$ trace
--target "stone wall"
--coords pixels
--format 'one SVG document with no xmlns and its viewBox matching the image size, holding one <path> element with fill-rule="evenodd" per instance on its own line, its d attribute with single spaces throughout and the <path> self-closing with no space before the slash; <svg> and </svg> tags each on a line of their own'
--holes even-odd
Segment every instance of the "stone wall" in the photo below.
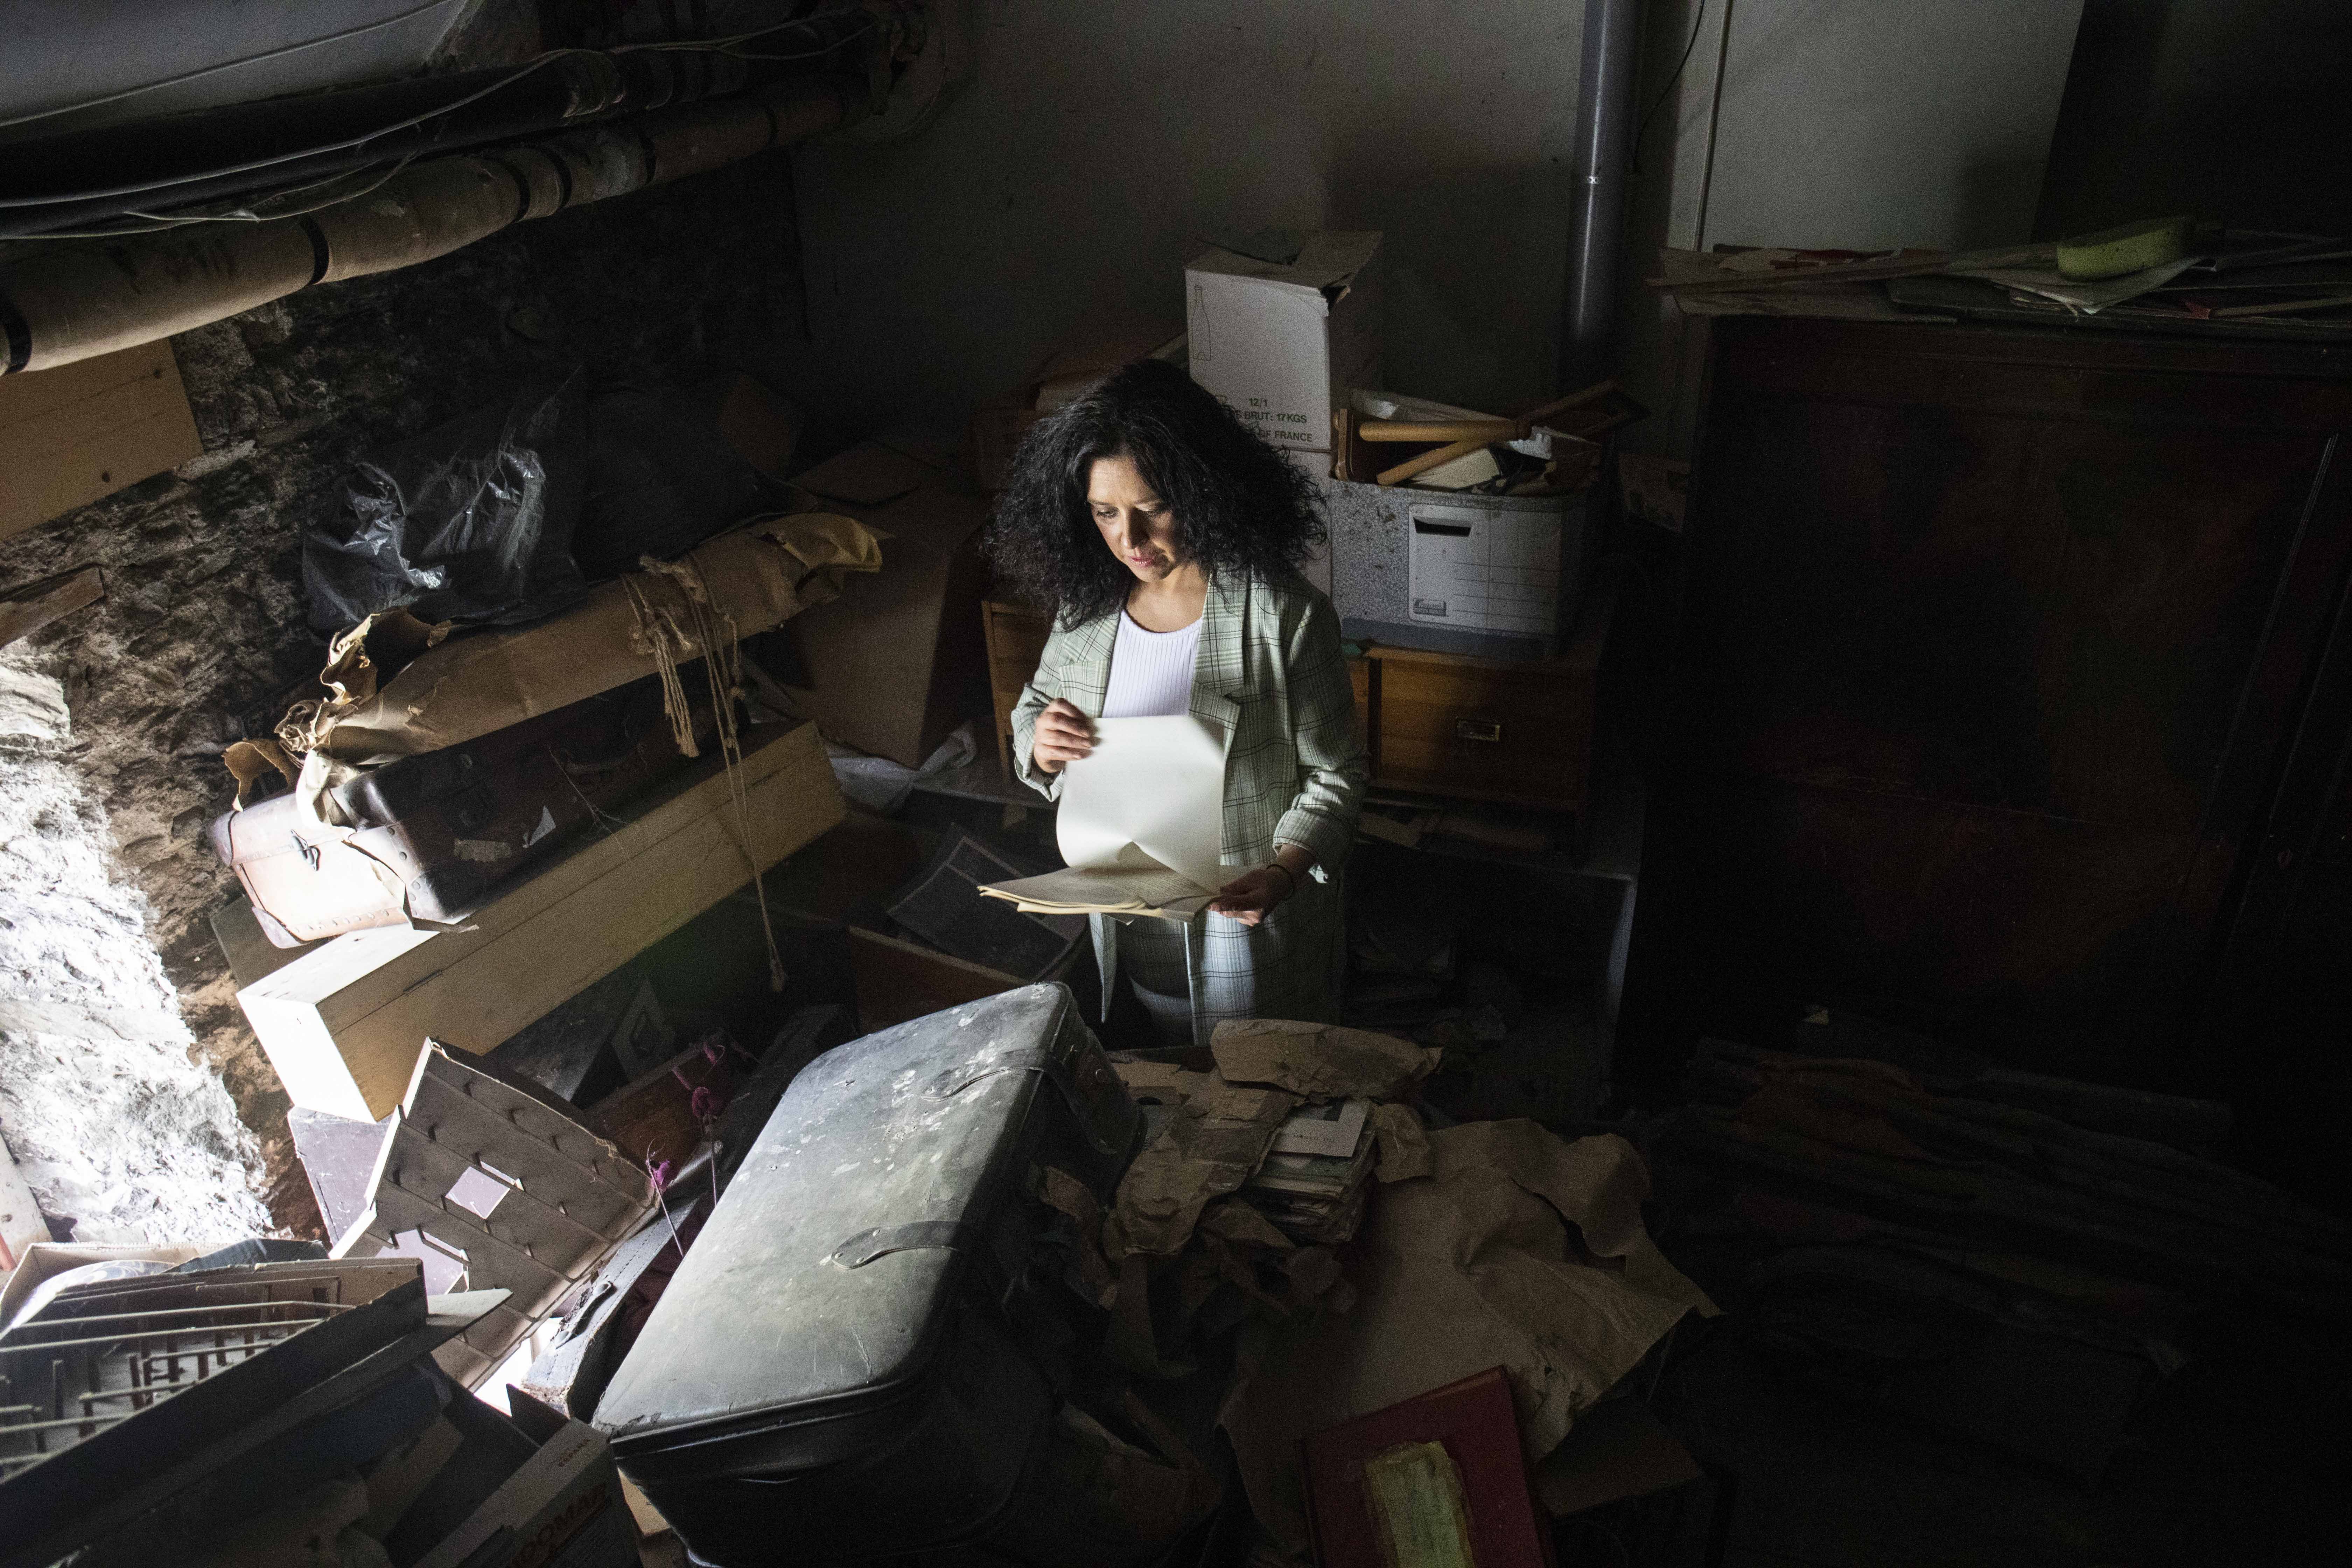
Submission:
<svg viewBox="0 0 2352 1568">
<path fill-rule="evenodd" d="M 805 381 L 805 327 L 789 162 L 772 153 L 707 175 L 523 226 L 433 263 L 394 274 L 320 287 L 173 341 L 206 450 L 199 459 L 0 544 L 0 585 L 94 563 L 105 568 L 108 597 L 12 648 L 11 664 L 61 683 L 71 718 L 71 742 L 50 749 L 81 791 L 74 810 L 111 840 L 116 909 L 145 906 L 145 926 L 205 1066 L 223 1083 L 252 1140 L 241 1154 L 278 1226 L 306 1231 L 317 1218 L 284 1133 L 284 1093 L 240 1015 L 206 917 L 236 887 L 205 843 L 205 827 L 232 799 L 219 753 L 236 738 L 265 733 L 320 667 L 324 641 L 308 626 L 298 566 L 305 523 L 336 509 L 354 458 L 501 396 L 529 374 L 581 363 L 601 373 L 684 374 L 712 365 L 743 369 L 812 406 L 811 440 L 826 442 L 825 401 Z M 100 1085 L 128 1072 L 120 1038 L 42 1035 L 43 1059 Z M 147 1168 L 164 1170 L 187 1119 L 144 1114 L 104 1134 L 157 1145 Z M 35 837 L 0 844 L 0 886 L 43 900 Z M 23 1125 L 39 1113 L 0 1094 L 0 1130 L 13 1146 L 51 1142 L 57 1131 Z M 37 942 L 20 985 L 79 985 L 63 970 L 45 978 Z M 149 1075 L 158 1102 L 189 1092 L 167 1072 Z M 210 1182 L 223 1152 L 213 1146 L 187 1168 Z M 0 1035 L 20 1047 L 27 1037 L 0 1018 Z M 54 1182 L 43 1205 L 76 1202 Z"/>
</svg>

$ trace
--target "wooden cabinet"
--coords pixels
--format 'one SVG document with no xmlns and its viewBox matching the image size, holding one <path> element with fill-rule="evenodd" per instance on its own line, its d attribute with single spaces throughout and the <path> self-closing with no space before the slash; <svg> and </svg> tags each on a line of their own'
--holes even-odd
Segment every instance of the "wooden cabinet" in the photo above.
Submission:
<svg viewBox="0 0 2352 1568">
<path fill-rule="evenodd" d="M 2352 354 L 2326 347 L 1938 325 L 1737 318 L 1716 323 L 1691 499 L 1671 744 L 1656 769 L 1625 1026 L 1651 1040 L 1658 1084 L 1700 1031 L 1759 1032 L 1809 1003 L 1843 1004 L 2027 1068 L 2189 1093 L 2227 1093 L 2232 1074 L 2193 1021 L 2211 1010 L 2216 962 L 2311 699 L 2352 565 L 2352 488 L 2341 446 L 2352 427 Z"/>
<path fill-rule="evenodd" d="M 1049 617 L 1024 605 L 990 599 L 982 605 L 994 725 L 1001 763 L 1008 778 L 1013 777 L 1011 715 L 1024 689 L 1034 673 L 1051 629 Z"/>
<path fill-rule="evenodd" d="M 1379 646 L 1369 647 L 1351 671 L 1377 788 L 1582 814 L 1588 806 L 1598 668 L 1617 601 L 1618 579 L 1604 571 L 1588 593 L 1570 644 L 1555 660 L 1517 661 Z"/>
</svg>

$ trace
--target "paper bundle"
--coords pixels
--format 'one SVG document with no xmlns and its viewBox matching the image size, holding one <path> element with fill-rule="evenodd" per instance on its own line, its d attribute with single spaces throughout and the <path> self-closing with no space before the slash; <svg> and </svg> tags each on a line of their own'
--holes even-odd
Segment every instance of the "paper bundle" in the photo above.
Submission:
<svg viewBox="0 0 2352 1568">
<path fill-rule="evenodd" d="M 1045 915 L 1101 913 L 1190 921 L 1240 868 L 1220 862 L 1225 737 L 1222 726 L 1187 716 L 1098 720 L 1093 752 L 1066 767 L 1056 818 L 1056 839 L 1067 869 L 982 886 L 982 894 L 1013 902 L 1024 912 Z"/>
</svg>

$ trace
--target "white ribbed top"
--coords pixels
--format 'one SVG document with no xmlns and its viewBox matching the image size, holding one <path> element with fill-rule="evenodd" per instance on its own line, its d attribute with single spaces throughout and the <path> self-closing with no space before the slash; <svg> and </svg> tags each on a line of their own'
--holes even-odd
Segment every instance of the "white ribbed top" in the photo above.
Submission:
<svg viewBox="0 0 2352 1568">
<path fill-rule="evenodd" d="M 1135 718 L 1181 715 L 1188 711 L 1202 618 L 1177 631 L 1160 633 L 1145 629 L 1122 609 L 1102 718 Z"/>
</svg>

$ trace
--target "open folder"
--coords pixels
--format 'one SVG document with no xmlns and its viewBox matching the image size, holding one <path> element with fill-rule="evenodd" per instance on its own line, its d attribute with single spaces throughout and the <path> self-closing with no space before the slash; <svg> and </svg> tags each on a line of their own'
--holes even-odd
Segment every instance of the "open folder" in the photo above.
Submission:
<svg viewBox="0 0 2352 1568">
<path fill-rule="evenodd" d="M 981 886 L 982 894 L 1013 901 L 1024 912 L 1056 915 L 1097 912 L 1190 921 L 1244 868 L 1221 862 L 1225 733 L 1220 724 L 1187 716 L 1099 720 L 1091 754 L 1066 766 L 1056 821 L 1056 837 L 1067 868 L 1029 878 Z"/>
</svg>

